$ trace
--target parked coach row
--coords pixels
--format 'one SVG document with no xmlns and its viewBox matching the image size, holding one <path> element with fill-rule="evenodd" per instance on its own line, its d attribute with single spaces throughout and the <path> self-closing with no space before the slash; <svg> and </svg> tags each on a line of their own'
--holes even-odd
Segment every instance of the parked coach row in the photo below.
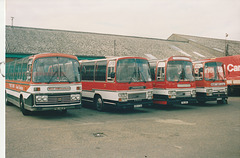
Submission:
<svg viewBox="0 0 240 158">
<path fill-rule="evenodd" d="M 179 56 L 174 56 L 164 60 L 153 60 L 149 61 L 145 58 L 139 57 L 117 57 L 105 59 L 82 61 L 79 62 L 75 56 L 57 53 L 49 53 L 35 55 L 8 63 L 6 65 L 6 104 L 10 102 L 20 107 L 23 114 L 28 115 L 31 111 L 60 110 L 65 113 L 67 109 L 80 108 L 82 103 L 91 103 L 97 110 L 102 111 L 108 106 L 117 108 L 132 109 L 136 107 L 147 106 L 154 104 L 165 105 L 178 103 L 183 104 L 202 103 L 217 100 L 218 103 L 227 103 L 227 87 L 225 77 L 225 66 L 220 62 L 206 60 L 193 63 L 189 57 Z"/>
</svg>

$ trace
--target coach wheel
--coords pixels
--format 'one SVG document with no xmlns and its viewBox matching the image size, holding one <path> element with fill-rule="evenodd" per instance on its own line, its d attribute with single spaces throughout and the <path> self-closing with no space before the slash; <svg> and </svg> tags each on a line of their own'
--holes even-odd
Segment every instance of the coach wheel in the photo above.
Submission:
<svg viewBox="0 0 240 158">
<path fill-rule="evenodd" d="M 217 100 L 217 104 L 223 104 L 223 100 Z"/>
<path fill-rule="evenodd" d="M 205 104 L 206 101 L 198 101 L 199 104 Z"/>
<path fill-rule="evenodd" d="M 10 104 L 7 98 L 7 93 L 5 93 L 5 105 L 9 105 Z"/>
<path fill-rule="evenodd" d="M 142 104 L 142 107 L 147 108 L 153 106 L 153 104 L 151 103 L 147 104 Z"/>
<path fill-rule="evenodd" d="M 223 99 L 221 100 L 217 100 L 217 104 L 227 104 L 228 103 L 227 100 Z"/>
<path fill-rule="evenodd" d="M 61 114 L 66 114 L 67 113 L 67 109 L 62 110 L 61 111 L 60 110 Z"/>
<path fill-rule="evenodd" d="M 131 106 L 127 108 L 127 110 L 132 112 L 133 111 L 135 110 L 134 106 Z"/>
<path fill-rule="evenodd" d="M 26 110 L 24 107 L 24 103 L 22 97 L 20 100 L 20 109 L 23 115 L 28 116 L 26 115 L 30 115 L 30 111 Z"/>
<path fill-rule="evenodd" d="M 104 104 L 102 98 L 100 96 L 96 96 L 95 101 L 95 106 L 98 111 L 103 111 L 104 109 Z"/>
<path fill-rule="evenodd" d="M 225 100 L 225 104 L 228 104 L 228 100 L 226 98 Z"/>
</svg>

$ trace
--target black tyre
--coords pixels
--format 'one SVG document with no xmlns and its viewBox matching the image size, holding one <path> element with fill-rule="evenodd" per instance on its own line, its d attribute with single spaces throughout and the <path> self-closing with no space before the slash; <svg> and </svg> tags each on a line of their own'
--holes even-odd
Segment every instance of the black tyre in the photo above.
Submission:
<svg viewBox="0 0 240 158">
<path fill-rule="evenodd" d="M 61 110 L 61 114 L 65 115 L 67 113 L 67 109 L 63 109 L 65 110 Z"/>
<path fill-rule="evenodd" d="M 151 107 L 154 105 L 152 104 L 142 104 L 142 107 L 146 108 Z"/>
<path fill-rule="evenodd" d="M 205 101 L 198 101 L 198 104 L 205 104 L 207 102 Z"/>
<path fill-rule="evenodd" d="M 6 91 L 5 94 L 5 105 L 9 105 L 10 103 L 8 100 Z"/>
<path fill-rule="evenodd" d="M 223 104 L 223 101 L 221 100 L 217 100 L 217 104 Z"/>
<path fill-rule="evenodd" d="M 227 100 L 223 99 L 221 100 L 217 100 L 217 104 L 228 104 Z"/>
<path fill-rule="evenodd" d="M 96 110 L 100 111 L 104 111 L 105 110 L 104 105 L 104 103 L 101 97 L 102 96 L 97 95 L 95 98 L 95 106 Z"/>
<path fill-rule="evenodd" d="M 31 112 L 30 111 L 25 109 L 24 107 L 24 103 L 22 97 L 20 100 L 20 109 L 23 115 L 27 116 L 30 115 Z"/>
<path fill-rule="evenodd" d="M 127 108 L 127 110 L 133 112 L 135 110 L 134 106 L 131 106 Z"/>
</svg>

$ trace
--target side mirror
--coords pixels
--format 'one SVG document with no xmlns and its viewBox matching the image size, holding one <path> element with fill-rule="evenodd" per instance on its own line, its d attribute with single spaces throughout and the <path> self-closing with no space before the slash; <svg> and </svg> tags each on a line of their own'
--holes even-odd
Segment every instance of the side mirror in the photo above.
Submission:
<svg viewBox="0 0 240 158">
<path fill-rule="evenodd" d="M 0 62 L 0 74 L 3 76 L 1 77 L 5 77 L 5 63 L 4 62 Z"/>
<path fill-rule="evenodd" d="M 31 74 L 28 70 L 26 73 L 27 77 L 27 81 L 30 81 L 31 79 Z"/>
</svg>

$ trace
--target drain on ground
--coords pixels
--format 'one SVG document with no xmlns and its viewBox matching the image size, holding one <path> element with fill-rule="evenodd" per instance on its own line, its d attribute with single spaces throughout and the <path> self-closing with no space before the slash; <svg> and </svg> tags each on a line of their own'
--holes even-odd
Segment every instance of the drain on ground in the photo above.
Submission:
<svg viewBox="0 0 240 158">
<path fill-rule="evenodd" d="M 102 137 L 107 136 L 103 133 L 94 133 L 92 134 L 96 137 Z"/>
</svg>

